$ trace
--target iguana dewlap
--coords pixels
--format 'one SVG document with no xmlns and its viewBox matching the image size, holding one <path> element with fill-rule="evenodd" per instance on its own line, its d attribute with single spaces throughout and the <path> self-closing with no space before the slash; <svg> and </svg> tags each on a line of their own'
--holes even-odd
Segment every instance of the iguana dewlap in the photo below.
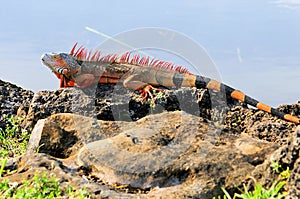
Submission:
<svg viewBox="0 0 300 199">
<path fill-rule="evenodd" d="M 189 73 L 187 69 L 177 66 L 169 62 L 161 61 L 154 59 L 150 60 L 149 57 L 141 57 L 137 54 L 132 56 L 129 52 L 125 53 L 121 56 L 111 54 L 104 56 L 100 56 L 100 51 L 93 52 L 81 47 L 75 51 L 77 43 L 76 43 L 69 54 L 65 53 L 44 54 L 41 59 L 44 64 L 49 67 L 60 80 L 60 88 L 75 86 L 83 88 L 91 85 L 95 83 L 108 83 L 115 84 L 121 81 L 125 87 L 135 90 L 140 90 L 144 99 L 149 96 L 152 98 L 151 90 L 156 90 L 160 91 L 160 89 L 155 88 L 156 86 L 173 87 L 189 87 L 204 88 L 220 92 L 225 92 L 226 95 L 238 100 L 291 122 L 298 124 L 300 123 L 300 119 L 294 116 L 282 112 L 270 106 L 260 102 L 231 87 L 210 78 Z"/>
</svg>

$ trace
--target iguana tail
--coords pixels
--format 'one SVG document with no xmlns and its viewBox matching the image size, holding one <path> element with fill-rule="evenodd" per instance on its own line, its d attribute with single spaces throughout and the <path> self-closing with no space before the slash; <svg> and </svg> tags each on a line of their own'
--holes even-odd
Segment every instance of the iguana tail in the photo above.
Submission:
<svg viewBox="0 0 300 199">
<path fill-rule="evenodd" d="M 260 110 L 262 110 L 272 114 L 272 115 L 277 116 L 288 121 L 298 124 L 300 123 L 300 119 L 296 117 L 289 114 L 284 113 L 270 106 L 256 100 L 246 95 L 242 92 L 224 84 L 214 80 L 200 76 L 196 76 L 195 85 L 195 87 L 200 88 L 205 88 L 218 91 L 225 91 L 226 95 L 245 103 L 257 108 Z"/>
<path fill-rule="evenodd" d="M 226 96 L 228 96 L 232 97 L 232 98 L 240 101 L 264 111 L 270 113 L 275 116 L 277 116 L 288 121 L 298 124 L 300 124 L 300 119 L 296 117 L 289 114 L 287 114 L 276 109 L 270 106 L 256 100 L 246 95 L 242 92 L 224 84 L 215 80 L 206 77 L 195 75 L 190 74 L 186 74 L 174 73 L 172 79 L 174 86 L 181 87 L 188 87 L 190 86 L 198 88 L 204 88 L 220 92 L 225 92 Z"/>
</svg>

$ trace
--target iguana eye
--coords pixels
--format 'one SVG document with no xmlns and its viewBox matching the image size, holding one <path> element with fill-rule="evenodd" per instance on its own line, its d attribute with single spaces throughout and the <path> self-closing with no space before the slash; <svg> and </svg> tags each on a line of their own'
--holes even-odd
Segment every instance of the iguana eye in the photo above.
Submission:
<svg viewBox="0 0 300 199">
<path fill-rule="evenodd" d="M 68 55 L 64 53 L 60 53 L 59 56 L 60 54 L 60 58 L 65 59 L 69 58 L 68 57 Z"/>
</svg>

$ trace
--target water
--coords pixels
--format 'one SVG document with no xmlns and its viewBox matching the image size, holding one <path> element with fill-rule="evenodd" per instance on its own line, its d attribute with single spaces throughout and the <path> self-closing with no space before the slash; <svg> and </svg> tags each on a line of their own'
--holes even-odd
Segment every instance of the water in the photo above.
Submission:
<svg viewBox="0 0 300 199">
<path fill-rule="evenodd" d="M 272 0 L 266 1 L 256 0 L 247 2 L 235 0 L 227 1 L 200 1 L 192 0 L 182 1 L 178 0 L 142 2 L 138 1 L 60 1 L 56 0 L 44 2 L 29 0 L 20 2 L 10 1 L 2 1 L 0 9 L 0 79 L 5 80 L 34 91 L 54 89 L 58 88 L 58 80 L 40 61 L 40 56 L 46 52 L 68 51 L 77 40 L 81 44 L 90 47 L 96 46 L 107 39 L 84 29 L 88 26 L 112 36 L 121 32 L 143 27 L 157 27 L 171 29 L 185 34 L 204 47 L 215 64 L 220 74 L 222 81 L 258 99 L 275 106 L 285 103 L 294 103 L 300 100 L 300 38 L 300 0 Z M 201 71 L 201 74 L 206 75 L 208 71 Z"/>
</svg>

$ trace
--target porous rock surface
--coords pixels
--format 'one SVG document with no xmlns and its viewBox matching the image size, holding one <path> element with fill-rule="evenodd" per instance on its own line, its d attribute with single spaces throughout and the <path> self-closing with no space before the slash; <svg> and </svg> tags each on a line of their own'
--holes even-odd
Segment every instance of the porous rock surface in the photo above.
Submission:
<svg viewBox="0 0 300 199">
<path fill-rule="evenodd" d="M 31 102 L 28 109 L 22 109 L 26 118 L 22 126 L 32 132 L 27 153 L 21 157 L 9 161 L 6 167 L 17 170 L 15 174 L 4 176 L 11 181 L 19 181 L 24 178 L 29 178 L 36 171 L 45 171 L 56 174 L 59 178 L 63 187 L 69 185 L 81 188 L 87 185 L 87 191 L 95 198 L 211 198 L 218 195 L 222 195 L 221 187 L 232 193 L 243 187 L 243 183 L 249 183 L 249 175 L 268 188 L 279 176 L 270 166 L 274 160 L 285 168 L 289 167 L 291 174 L 284 188 L 288 193 L 287 198 L 299 198 L 300 192 L 300 160 L 299 153 L 300 127 L 272 116 L 264 112 L 247 108 L 235 101 L 224 102 L 222 96 L 218 96 L 214 93 L 195 89 L 181 89 L 167 92 L 156 101 L 156 107 L 152 108 L 147 104 L 140 102 L 137 94 L 129 90 L 116 88 L 109 85 L 98 85 L 98 87 L 90 90 L 83 90 L 72 88 L 38 92 L 33 96 L 22 96 Z M 283 105 L 278 108 L 285 112 L 300 116 L 300 103 L 290 105 Z"/>
<path fill-rule="evenodd" d="M 5 116 L 9 116 L 7 117 L 13 116 L 18 114 L 20 116 L 26 116 L 32 98 L 34 94 L 32 91 L 27 90 L 23 89 L 20 87 L 10 83 L 0 80 L 0 129 L 4 129 L 8 123 L 7 122 L 5 118 Z"/>
</svg>

